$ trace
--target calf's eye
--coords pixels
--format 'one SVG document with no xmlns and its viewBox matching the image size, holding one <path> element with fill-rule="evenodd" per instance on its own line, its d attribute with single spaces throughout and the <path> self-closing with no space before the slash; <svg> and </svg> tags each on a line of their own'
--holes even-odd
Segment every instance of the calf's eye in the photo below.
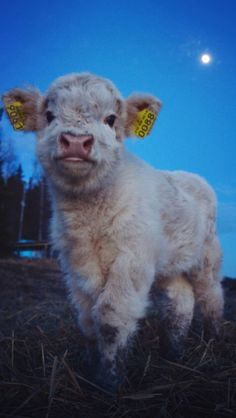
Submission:
<svg viewBox="0 0 236 418">
<path fill-rule="evenodd" d="M 50 111 L 47 111 L 46 114 L 47 122 L 50 124 L 55 118 L 54 114 Z"/>
<path fill-rule="evenodd" d="M 111 127 L 113 127 L 116 119 L 116 116 L 114 115 L 110 115 L 106 117 L 104 121 L 105 123 L 106 124 L 110 126 Z"/>
</svg>

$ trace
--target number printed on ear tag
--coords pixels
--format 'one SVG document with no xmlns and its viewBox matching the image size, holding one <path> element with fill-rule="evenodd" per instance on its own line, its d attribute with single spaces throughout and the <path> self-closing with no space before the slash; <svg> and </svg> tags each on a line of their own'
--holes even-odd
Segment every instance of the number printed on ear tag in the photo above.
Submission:
<svg viewBox="0 0 236 418">
<path fill-rule="evenodd" d="M 157 114 L 152 111 L 148 109 L 143 109 L 137 113 L 137 117 L 133 124 L 133 134 L 138 137 L 143 138 L 149 134 L 157 118 Z"/>
<path fill-rule="evenodd" d="M 5 105 L 6 110 L 9 117 L 10 121 L 12 125 L 15 130 L 23 130 L 25 126 L 25 116 L 23 110 L 23 106 L 21 102 L 17 101 L 10 103 Z"/>
</svg>

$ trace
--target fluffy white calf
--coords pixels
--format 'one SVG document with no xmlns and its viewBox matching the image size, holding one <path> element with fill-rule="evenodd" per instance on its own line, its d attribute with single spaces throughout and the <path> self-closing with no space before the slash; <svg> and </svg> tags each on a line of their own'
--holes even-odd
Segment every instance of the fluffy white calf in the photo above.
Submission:
<svg viewBox="0 0 236 418">
<path fill-rule="evenodd" d="M 95 340 L 100 356 L 96 373 L 107 387 L 118 384 L 118 374 L 116 364 L 117 350 L 126 346 L 128 338 L 135 332 L 139 319 L 144 317 L 149 303 L 151 288 L 156 295 L 155 299 L 161 321 L 160 334 L 160 346 L 163 352 L 169 353 L 178 351 L 191 323 L 195 301 L 199 304 L 203 315 L 212 328 L 217 330 L 223 307 L 223 300 L 219 274 L 221 254 L 215 230 L 216 200 L 214 193 L 207 183 L 197 175 L 181 172 L 158 171 L 129 153 L 124 149 L 124 138 L 131 135 L 137 112 L 146 108 L 155 112 L 159 111 L 160 103 L 156 98 L 146 95 L 132 95 L 125 101 L 111 82 L 90 74 L 73 74 L 58 78 L 44 96 L 34 90 L 13 89 L 4 95 L 5 106 L 15 101 L 21 103 L 24 119 L 24 130 L 37 132 L 38 141 L 37 152 L 47 177 L 51 195 L 53 212 L 51 234 L 54 246 L 59 251 L 61 264 L 72 301 L 78 312 L 78 321 L 80 329 L 89 340 Z"/>
</svg>

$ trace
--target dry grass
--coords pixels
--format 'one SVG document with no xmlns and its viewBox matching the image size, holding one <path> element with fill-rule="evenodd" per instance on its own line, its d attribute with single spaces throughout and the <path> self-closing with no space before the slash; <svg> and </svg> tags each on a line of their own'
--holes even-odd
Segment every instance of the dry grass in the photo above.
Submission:
<svg viewBox="0 0 236 418">
<path fill-rule="evenodd" d="M 0 417 L 29 418 L 49 417 L 64 418 L 78 417 L 82 418 L 103 417 L 116 418 L 199 417 L 203 418 L 218 417 L 235 417 L 236 407 L 236 286 L 229 281 L 226 291 L 226 318 L 232 320 L 224 322 L 224 336 L 220 342 L 212 341 L 206 342 L 193 328 L 187 341 L 187 348 L 181 363 L 171 363 L 159 357 L 158 350 L 157 324 L 155 318 L 147 318 L 142 325 L 129 356 L 127 379 L 117 396 L 111 395 L 93 384 L 86 379 L 87 362 L 83 339 L 76 328 L 75 317 L 67 300 L 65 290 L 56 264 L 46 261 L 25 262 L 10 260 L 0 260 L 1 290 L 0 320 L 1 324 L 0 345 L 0 413 Z"/>
</svg>

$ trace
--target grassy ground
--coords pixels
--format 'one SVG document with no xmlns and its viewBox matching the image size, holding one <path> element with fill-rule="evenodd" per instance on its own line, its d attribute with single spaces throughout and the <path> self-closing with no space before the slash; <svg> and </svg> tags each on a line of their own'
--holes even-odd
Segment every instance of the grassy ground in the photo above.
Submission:
<svg viewBox="0 0 236 418">
<path fill-rule="evenodd" d="M 87 364 L 84 340 L 77 330 L 74 313 L 68 303 L 65 289 L 57 265 L 47 260 L 33 261 L 0 260 L 1 294 L 0 316 L 0 417 L 33 418 L 49 417 L 64 418 L 77 417 L 81 418 L 120 417 L 132 418 L 187 417 L 192 418 L 235 417 L 236 411 L 236 281 L 227 281 L 225 285 L 226 306 L 225 311 L 224 334 L 220 342 L 211 341 L 205 342 L 194 325 L 187 340 L 187 346 L 181 363 L 171 363 L 161 358 L 158 353 L 158 326 L 154 317 L 144 320 L 129 355 L 127 380 L 116 397 L 95 386 L 86 379 Z"/>
</svg>

